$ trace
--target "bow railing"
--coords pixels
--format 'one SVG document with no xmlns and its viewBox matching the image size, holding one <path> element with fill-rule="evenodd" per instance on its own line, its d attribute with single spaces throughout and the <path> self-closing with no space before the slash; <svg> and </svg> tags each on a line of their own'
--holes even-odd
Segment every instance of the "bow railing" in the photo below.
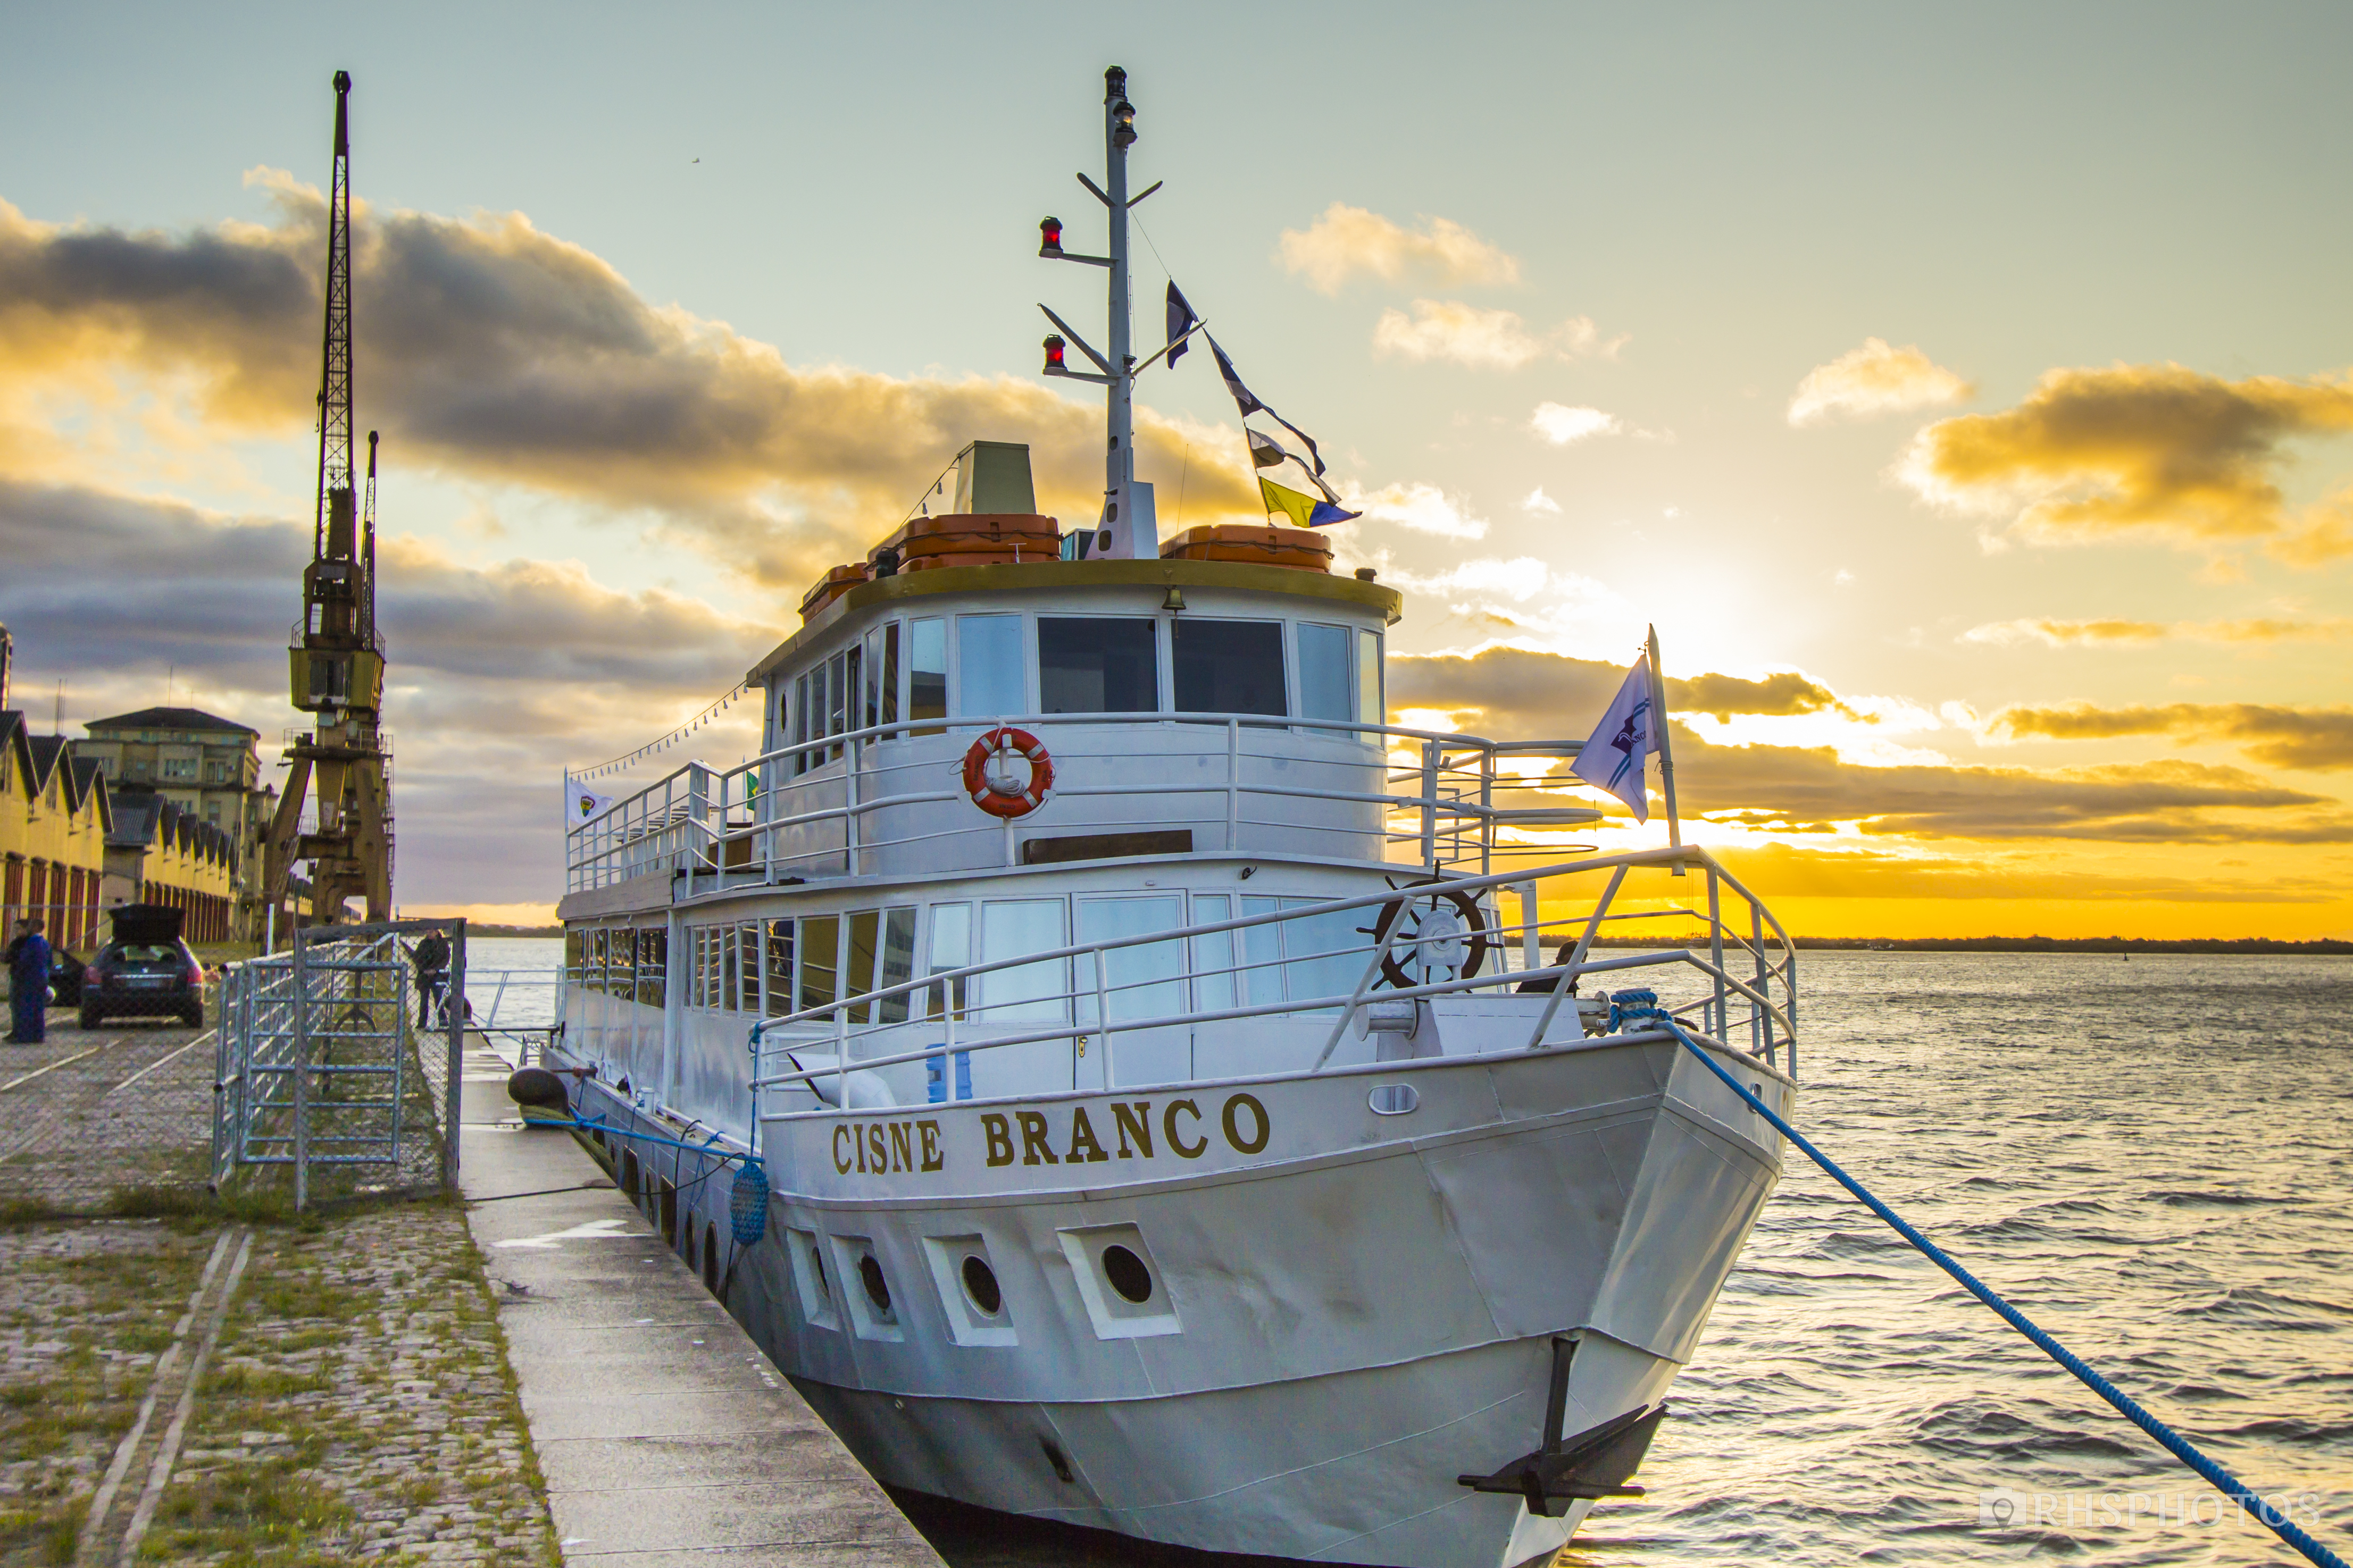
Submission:
<svg viewBox="0 0 2353 1568">
<path fill-rule="evenodd" d="M 1525 1052 L 1574 1044 L 1609 1029 L 1607 998 L 1578 994 L 1588 976 L 1644 980 L 1671 1016 L 1794 1077 L 1798 1062 L 1795 949 L 1771 911 L 1705 850 L 1686 847 L 1598 857 L 1519 871 L 1426 881 L 1361 896 L 1288 903 L 1293 907 L 1052 948 L 951 969 L 760 1019 L 751 1029 L 754 1089 L 763 1092 L 762 1121 L 855 1107 L 858 1078 L 924 1064 L 933 1099 L 980 1098 L 958 1091 L 975 1057 L 1059 1044 L 1070 1049 L 1069 1083 L 1122 1089 L 1229 1076 L 1198 1067 L 1170 1072 L 1176 1037 L 1198 1046 L 1202 1026 L 1260 1023 L 1249 1048 L 1259 1072 L 1324 1070 L 1352 1038 L 1372 1059 Z M 1680 868 L 1704 879 L 1704 904 L 1626 910 L 1628 874 Z M 1697 936 L 1629 952 L 1601 931 L 1613 921 L 1696 920 Z M 1495 917 L 1502 895 L 1518 894 L 1522 919 L 1507 924 Z M 769 1110 L 777 1094 L 798 1088 L 814 1100 Z M 1140 1047 L 1142 1068 L 1122 1069 L 1122 1041 Z M 1545 915 L 1546 889 L 1567 911 Z M 905 1103 L 885 1085 L 876 1104 Z"/>
</svg>

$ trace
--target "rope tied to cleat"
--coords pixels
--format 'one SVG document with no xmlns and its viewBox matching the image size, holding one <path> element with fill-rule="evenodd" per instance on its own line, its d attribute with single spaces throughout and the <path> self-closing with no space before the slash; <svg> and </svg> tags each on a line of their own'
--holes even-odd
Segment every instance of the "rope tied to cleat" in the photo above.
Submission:
<svg viewBox="0 0 2353 1568">
<path fill-rule="evenodd" d="M 769 1188 L 762 1161 L 757 1155 L 717 1147 L 716 1139 L 702 1143 L 691 1143 L 660 1135 L 612 1126 L 601 1117 L 586 1120 L 575 1116 L 569 1120 L 535 1121 L 533 1125 L 597 1133 L 699 1153 L 723 1162 L 741 1162 L 731 1185 L 729 1205 L 732 1236 L 739 1246 L 749 1247 L 763 1239 L 766 1230 Z"/>
<path fill-rule="evenodd" d="M 1669 1033 L 1722 1082 L 1858 1200 L 1994 1312 L 2184 1464 L 2319 1568 L 2348 1568 L 2344 1560 L 2130 1397 L 2059 1342 L 1917 1230 L 1792 1127 L 1705 1051 L 1670 1014 L 1653 1005 L 1644 1007 L 1637 1001 L 1626 1010 L 1625 1018 L 1649 1023 Z M 1613 1003 L 1613 1023 L 1621 1019 Z"/>
</svg>

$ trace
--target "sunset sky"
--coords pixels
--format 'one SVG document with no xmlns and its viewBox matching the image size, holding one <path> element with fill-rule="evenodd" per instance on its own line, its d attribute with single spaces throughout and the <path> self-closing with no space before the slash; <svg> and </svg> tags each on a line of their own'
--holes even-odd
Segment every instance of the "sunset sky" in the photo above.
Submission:
<svg viewBox="0 0 2353 1568">
<path fill-rule="evenodd" d="M 1513 738 L 1583 736 L 1653 622 L 1672 676 L 1686 837 L 1718 847 L 1802 934 L 2353 936 L 2353 9 L 2309 7 L 1092 5 L 46 8 L 15 14 L 0 60 L 0 615 L 18 644 L 16 699 L 44 728 L 60 679 L 68 723 L 173 699 L 279 733 L 315 483 L 320 275 L 335 68 L 353 72 L 357 422 L 385 434 L 381 504 L 403 906 L 535 919 L 560 892 L 560 770 L 627 751 L 702 707 L 797 624 L 802 589 L 893 525 L 973 437 L 1031 443 L 1046 508 L 1073 524 L 1099 503 L 1101 395 L 1039 377 L 1039 300 L 1092 331 L 1101 274 L 1038 260 L 1036 222 L 1054 213 L 1092 249 L 1102 221 L 1071 171 L 1100 171 L 1101 70 L 1125 65 L 1141 138 L 1138 337 L 1150 341 L 1171 270 L 1259 395 L 1318 439 L 1365 521 L 1337 530 L 1339 557 L 1408 590 L 1390 679 L 1398 721 Z M 1257 512 L 1232 403 L 1199 353 L 1143 383 L 1139 446 L 1165 529 Z M 694 748 L 731 764 L 756 745 L 741 705 Z"/>
</svg>

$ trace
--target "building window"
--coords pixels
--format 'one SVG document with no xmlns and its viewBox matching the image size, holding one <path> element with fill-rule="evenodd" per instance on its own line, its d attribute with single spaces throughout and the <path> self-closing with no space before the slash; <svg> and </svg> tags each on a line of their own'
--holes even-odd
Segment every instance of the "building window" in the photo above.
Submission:
<svg viewBox="0 0 2353 1568">
<path fill-rule="evenodd" d="M 161 761 L 162 775 L 165 780 L 178 780 L 194 781 L 196 776 L 196 759 L 165 757 Z"/>
<path fill-rule="evenodd" d="M 1038 626 L 1041 713 L 1153 712 L 1159 710 L 1155 623 L 1150 619 L 1100 617 L 1040 617 Z"/>
<path fill-rule="evenodd" d="M 1201 619 L 1187 616 L 1176 618 L 1173 628 L 1176 708 L 1182 712 L 1256 714 L 1278 717 L 1287 716 L 1281 622 Z"/>
</svg>

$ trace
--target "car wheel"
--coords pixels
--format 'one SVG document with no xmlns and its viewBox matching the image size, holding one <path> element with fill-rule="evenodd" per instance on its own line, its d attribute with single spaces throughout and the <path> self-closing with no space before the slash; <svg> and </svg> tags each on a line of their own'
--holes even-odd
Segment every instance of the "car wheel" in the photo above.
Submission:
<svg viewBox="0 0 2353 1568">
<path fill-rule="evenodd" d="M 79 1010 L 79 1028 L 89 1030 L 96 1028 L 102 1020 L 102 1012 L 93 1005 L 84 1004 Z"/>
<path fill-rule="evenodd" d="M 201 1001 L 190 1005 L 183 1009 L 180 1014 L 180 1018 L 183 1023 L 191 1027 L 201 1027 L 204 1023 L 204 1009 Z"/>
</svg>

